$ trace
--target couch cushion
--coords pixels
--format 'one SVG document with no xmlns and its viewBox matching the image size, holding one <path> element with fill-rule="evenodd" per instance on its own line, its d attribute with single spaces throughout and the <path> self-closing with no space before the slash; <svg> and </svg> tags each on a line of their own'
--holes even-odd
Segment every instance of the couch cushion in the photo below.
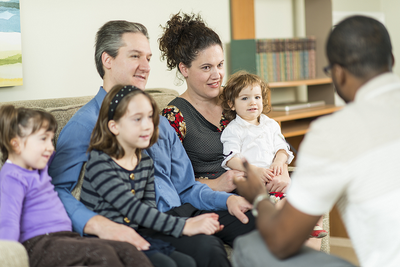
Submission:
<svg viewBox="0 0 400 267">
<path fill-rule="evenodd" d="M 171 89 L 159 88 L 153 88 L 151 89 L 146 89 L 145 91 L 149 93 L 153 98 L 157 104 L 160 111 L 169 104 L 170 100 L 171 101 L 179 95 L 180 94 L 176 91 Z"/>
<path fill-rule="evenodd" d="M 48 109 L 49 108 L 55 108 L 65 106 L 73 105 L 84 104 L 91 100 L 94 96 L 83 96 L 79 97 L 58 98 L 50 99 L 28 100 L 17 101 L 7 102 L 0 102 L 0 106 L 8 104 L 13 105 L 17 107 L 36 108 Z"/>
</svg>

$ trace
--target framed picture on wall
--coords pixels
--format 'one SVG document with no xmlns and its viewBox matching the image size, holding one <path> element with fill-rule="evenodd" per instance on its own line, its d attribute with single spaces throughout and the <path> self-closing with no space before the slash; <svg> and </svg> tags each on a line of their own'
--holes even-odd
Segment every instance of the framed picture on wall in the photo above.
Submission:
<svg viewBox="0 0 400 267">
<path fill-rule="evenodd" d="M 23 85 L 22 68 L 21 34 L 20 25 L 20 9 L 19 0 L 0 0 L 0 87 Z"/>
</svg>

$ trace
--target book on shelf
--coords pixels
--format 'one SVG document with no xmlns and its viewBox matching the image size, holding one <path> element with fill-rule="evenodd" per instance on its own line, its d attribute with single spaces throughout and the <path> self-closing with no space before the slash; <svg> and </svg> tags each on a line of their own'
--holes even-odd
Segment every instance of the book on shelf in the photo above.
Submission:
<svg viewBox="0 0 400 267">
<path fill-rule="evenodd" d="M 272 111 L 286 111 L 286 112 L 295 110 L 299 110 L 307 108 L 318 107 L 325 106 L 325 101 L 320 101 L 306 102 L 298 101 L 296 102 L 281 103 L 273 104 L 272 107 Z"/>
<path fill-rule="evenodd" d="M 255 39 L 256 51 L 256 60 L 255 64 L 257 74 L 268 82 L 293 81 L 293 80 L 310 79 L 315 78 L 316 74 L 315 65 L 315 57 L 316 41 L 314 36 L 304 38 L 269 39 Z"/>
</svg>

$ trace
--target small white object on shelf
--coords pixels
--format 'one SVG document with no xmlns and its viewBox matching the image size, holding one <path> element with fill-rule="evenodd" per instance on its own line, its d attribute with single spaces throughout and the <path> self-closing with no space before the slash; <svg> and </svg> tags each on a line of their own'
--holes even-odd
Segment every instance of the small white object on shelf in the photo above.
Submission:
<svg viewBox="0 0 400 267">
<path fill-rule="evenodd" d="M 296 110 L 314 107 L 318 107 L 323 106 L 325 105 L 325 101 L 316 101 L 312 102 L 298 102 L 284 103 L 276 104 L 272 105 L 272 111 L 287 111 L 285 112 Z"/>
</svg>

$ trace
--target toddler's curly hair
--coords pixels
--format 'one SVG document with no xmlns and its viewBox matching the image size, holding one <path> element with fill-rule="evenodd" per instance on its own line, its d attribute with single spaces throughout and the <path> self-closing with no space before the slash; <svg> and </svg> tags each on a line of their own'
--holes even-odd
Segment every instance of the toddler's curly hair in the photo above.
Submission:
<svg viewBox="0 0 400 267">
<path fill-rule="evenodd" d="M 266 82 L 262 80 L 259 76 L 249 73 L 245 71 L 239 71 L 232 75 L 227 82 L 220 96 L 221 104 L 226 119 L 231 120 L 235 119 L 236 115 L 236 111 L 231 109 L 235 103 L 235 99 L 238 97 L 240 92 L 245 88 L 249 86 L 254 86 L 258 85 L 261 89 L 263 104 L 263 109 L 262 113 L 267 114 L 271 109 L 270 105 L 268 101 L 268 96 L 269 88 Z"/>
</svg>

